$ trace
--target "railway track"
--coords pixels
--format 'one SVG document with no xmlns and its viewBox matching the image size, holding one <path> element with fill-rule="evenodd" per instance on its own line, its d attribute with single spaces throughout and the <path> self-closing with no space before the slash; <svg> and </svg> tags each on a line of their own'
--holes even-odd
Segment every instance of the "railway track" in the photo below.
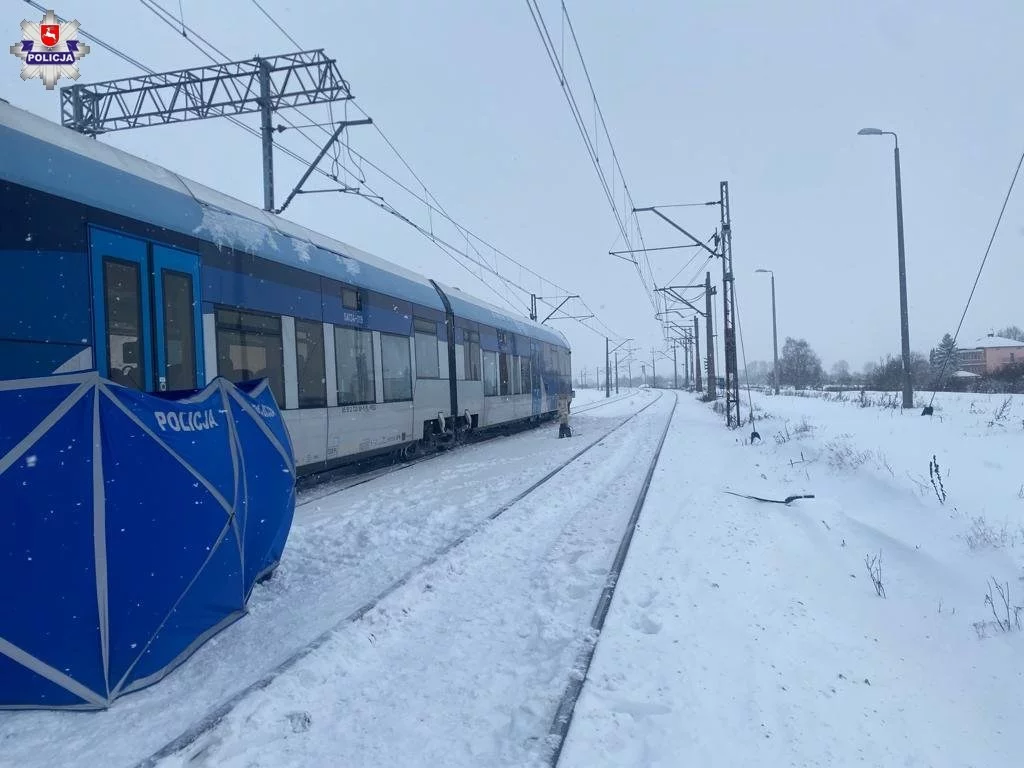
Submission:
<svg viewBox="0 0 1024 768">
<path fill-rule="evenodd" d="M 319 648 L 341 628 L 359 620 L 386 598 L 409 582 L 415 576 L 436 563 L 482 530 L 518 503 L 553 479 L 561 472 L 661 400 L 663 392 L 655 398 L 587 444 L 538 480 L 496 509 L 467 531 L 442 546 L 387 586 L 368 601 L 292 653 L 286 659 L 259 678 L 213 707 L 176 737 L 141 761 L 135 763 L 135 768 L 153 768 L 162 760 L 186 749 L 204 735 L 214 729 L 248 696 L 269 686 L 273 681 Z M 359 480 L 358 484 L 370 481 L 391 473 L 387 472 Z M 649 482 L 650 472 L 644 484 L 644 495 Z M 436 457 L 432 455 L 415 462 L 425 461 Z M 630 529 L 635 525 L 635 520 L 631 518 Z M 316 499 L 310 499 L 303 503 L 308 504 Z M 408 465 L 391 469 L 395 471 Z M 634 512 L 634 517 L 638 514 L 638 507 Z"/>
<path fill-rule="evenodd" d="M 605 584 L 591 620 L 592 635 L 582 649 L 573 667 L 573 672 L 562 696 L 550 729 L 547 742 L 548 747 L 547 764 L 553 768 L 557 765 L 572 722 L 574 710 L 589 671 L 600 636 L 638 521 L 678 403 L 678 393 L 675 393 L 675 401 L 649 466 Z"/>
<path fill-rule="evenodd" d="M 296 510 L 336 493 L 361 485 L 409 468 L 453 452 L 449 450 L 431 453 L 400 463 L 353 473 L 340 470 L 338 478 L 322 480 L 305 488 L 300 494 Z M 621 401 L 635 395 L 635 391 L 592 403 L 572 411 L 573 415 L 589 412 L 598 408 Z M 506 435 L 500 431 L 494 434 L 476 439 L 469 445 L 474 445 Z"/>
</svg>

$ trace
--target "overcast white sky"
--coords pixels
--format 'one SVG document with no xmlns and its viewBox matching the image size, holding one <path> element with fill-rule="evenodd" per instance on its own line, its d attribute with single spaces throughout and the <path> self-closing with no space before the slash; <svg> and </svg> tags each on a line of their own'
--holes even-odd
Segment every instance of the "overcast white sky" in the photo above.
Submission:
<svg viewBox="0 0 1024 768">
<path fill-rule="evenodd" d="M 1024 141 L 1020 74 L 1024 69 L 1024 6 L 1018 0 L 909 2 L 664 0 L 568 0 L 567 4 L 629 185 L 638 206 L 715 199 L 720 179 L 730 181 L 737 289 L 747 360 L 771 358 L 769 282 L 755 267 L 776 270 L 780 336 L 805 337 L 828 365 L 845 358 L 854 368 L 900 348 L 892 139 L 855 135 L 865 125 L 900 133 L 912 348 L 925 352 L 955 326 Z M 512 256 L 583 298 L 617 335 L 638 339 L 648 359 L 661 334 L 634 268 L 606 254 L 616 243 L 616 227 L 524 0 L 344 1 L 260 0 L 304 48 L 322 47 L 338 61 L 356 96 L 452 216 Z M 100 138 L 258 206 L 262 203 L 260 143 L 223 120 L 113 133 Z M 493 294 L 420 235 L 363 200 L 342 194 L 299 197 L 287 217 L 493 301 Z M 152 68 L 164 70 L 207 64 L 207 60 L 136 0 L 59 3 L 54 9 Z M 1024 191 L 1013 198 L 960 339 L 964 343 L 1005 324 L 1024 325 L 1020 300 L 1024 235 Z M 181 0 L 185 20 L 234 59 L 294 49 L 249 0 Z M 19 79 L 19 61 L 10 56 L 0 72 L 0 94 L 20 107 L 59 120 L 58 93 Z M 351 145 L 406 182 L 412 180 L 371 128 L 354 128 Z M 129 66 L 96 46 L 81 63 L 82 83 L 136 74 Z M 603 339 L 569 321 L 558 321 L 575 347 L 575 366 L 603 361 Z M 37 21 L 42 14 L 19 0 L 4 0 L 0 23 L 14 43 L 22 17 Z M 717 223 L 717 208 L 671 210 L 687 229 L 707 236 Z M 648 246 L 679 244 L 675 232 L 652 216 L 640 219 Z M 659 282 L 675 274 L 692 253 L 672 250 L 651 256 Z M 425 223 L 426 212 L 369 172 L 367 179 L 407 214 Z M 278 155 L 279 200 L 302 170 Z M 559 3 L 543 0 L 540 7 L 560 40 Z M 311 157 L 315 149 L 285 133 L 281 140 Z M 179 0 L 156 0 L 177 15 Z"/>
</svg>

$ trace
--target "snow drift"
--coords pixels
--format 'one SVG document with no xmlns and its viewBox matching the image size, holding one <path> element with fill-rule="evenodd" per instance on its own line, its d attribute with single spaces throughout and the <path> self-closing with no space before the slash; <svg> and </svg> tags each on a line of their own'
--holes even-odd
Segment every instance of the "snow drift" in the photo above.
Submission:
<svg viewBox="0 0 1024 768">
<path fill-rule="evenodd" d="M 286 428 L 265 379 L 237 386 L 219 378 L 199 391 L 146 394 L 115 385 L 93 372 L 0 383 L 0 580 L 6 597 L 0 602 L 0 708 L 105 709 L 119 696 L 159 681 L 212 636 L 243 615 L 254 583 L 277 567 L 294 514 L 294 458 Z"/>
</svg>

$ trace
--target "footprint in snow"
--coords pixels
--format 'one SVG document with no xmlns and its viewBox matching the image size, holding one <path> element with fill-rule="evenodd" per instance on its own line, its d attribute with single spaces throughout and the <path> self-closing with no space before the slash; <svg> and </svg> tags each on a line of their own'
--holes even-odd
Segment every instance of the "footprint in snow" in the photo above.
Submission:
<svg viewBox="0 0 1024 768">
<path fill-rule="evenodd" d="M 649 590 L 635 602 L 640 608 L 648 608 L 653 602 L 657 595 L 657 590 Z"/>
<path fill-rule="evenodd" d="M 662 628 L 662 624 L 652 619 L 648 615 L 644 614 L 636 624 L 635 627 L 642 632 L 649 635 L 653 635 L 659 633 Z"/>
<path fill-rule="evenodd" d="M 308 731 L 311 726 L 311 715 L 306 711 L 289 712 L 286 717 L 291 727 L 292 733 L 302 733 Z"/>
<path fill-rule="evenodd" d="M 671 707 L 661 704 L 650 702 L 644 702 L 625 700 L 615 700 L 611 705 L 613 710 L 637 718 L 671 713 Z"/>
</svg>

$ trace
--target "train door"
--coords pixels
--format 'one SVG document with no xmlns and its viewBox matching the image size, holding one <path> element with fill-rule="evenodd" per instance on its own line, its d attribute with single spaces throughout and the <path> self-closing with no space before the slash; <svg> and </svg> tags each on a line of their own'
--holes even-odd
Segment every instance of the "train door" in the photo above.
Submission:
<svg viewBox="0 0 1024 768">
<path fill-rule="evenodd" d="M 145 391 L 195 388 L 205 382 L 200 305 L 198 255 L 95 228 L 90 228 L 90 250 L 92 266 L 93 311 L 97 369 L 102 376 L 122 385 Z"/>
<path fill-rule="evenodd" d="M 540 414 L 542 409 L 542 377 L 541 377 L 543 362 L 540 352 L 540 348 L 538 344 L 531 341 L 531 363 L 532 385 L 532 412 L 535 416 Z"/>
</svg>

